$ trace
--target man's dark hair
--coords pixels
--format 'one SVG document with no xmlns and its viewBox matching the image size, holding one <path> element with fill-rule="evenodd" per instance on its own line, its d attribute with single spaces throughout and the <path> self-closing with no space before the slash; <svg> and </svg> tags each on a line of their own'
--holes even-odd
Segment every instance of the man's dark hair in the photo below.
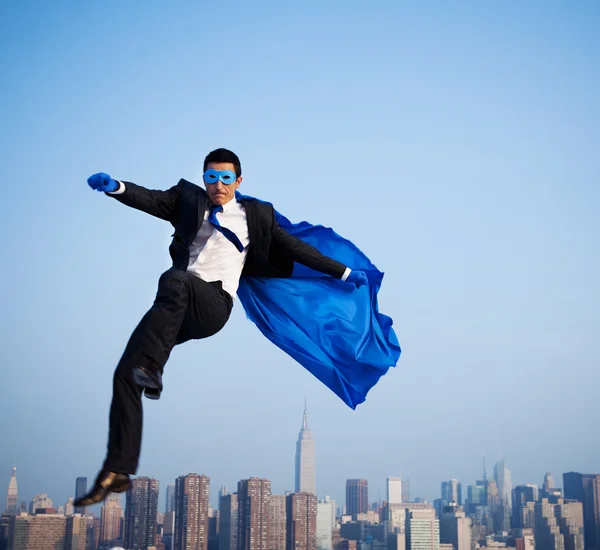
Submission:
<svg viewBox="0 0 600 550">
<path fill-rule="evenodd" d="M 208 163 L 232 163 L 237 177 L 241 177 L 242 173 L 240 160 L 236 154 L 229 150 L 224 148 L 220 148 L 210 152 L 206 157 L 204 161 L 203 171 L 206 171 Z"/>
</svg>

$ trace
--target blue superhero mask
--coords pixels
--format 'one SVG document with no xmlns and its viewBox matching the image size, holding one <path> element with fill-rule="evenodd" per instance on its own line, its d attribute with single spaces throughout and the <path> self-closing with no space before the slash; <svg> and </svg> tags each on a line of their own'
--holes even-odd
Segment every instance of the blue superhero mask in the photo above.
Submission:
<svg viewBox="0 0 600 550">
<path fill-rule="evenodd" d="M 234 183 L 237 179 L 235 172 L 230 170 L 220 170 L 209 169 L 204 172 L 203 177 L 205 184 L 215 184 L 219 181 L 226 185 L 230 185 Z"/>
</svg>

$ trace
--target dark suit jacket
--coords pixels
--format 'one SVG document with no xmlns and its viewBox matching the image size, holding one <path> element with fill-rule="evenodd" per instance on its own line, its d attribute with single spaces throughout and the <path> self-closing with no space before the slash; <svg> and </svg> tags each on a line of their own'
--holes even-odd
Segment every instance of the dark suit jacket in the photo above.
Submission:
<svg viewBox="0 0 600 550">
<path fill-rule="evenodd" d="M 242 201 L 246 211 L 250 241 L 250 245 L 242 275 L 264 277 L 287 277 L 291 275 L 295 261 L 320 272 L 339 278 L 343 276 L 346 266 L 321 254 L 318 250 L 283 230 L 277 222 L 272 205 L 255 199 L 245 198 Z M 175 268 L 186 270 L 189 263 L 189 248 L 196 236 L 204 220 L 205 211 L 210 202 L 204 189 L 182 178 L 178 184 L 165 191 L 150 190 L 130 182 L 124 182 L 126 189 L 124 193 L 110 196 L 124 204 L 170 222 L 175 229 L 169 251 Z"/>
</svg>

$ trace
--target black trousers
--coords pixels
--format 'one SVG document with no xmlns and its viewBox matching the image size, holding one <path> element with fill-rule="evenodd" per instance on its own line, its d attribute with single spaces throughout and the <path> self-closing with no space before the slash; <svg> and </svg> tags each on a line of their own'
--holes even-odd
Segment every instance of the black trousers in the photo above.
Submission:
<svg viewBox="0 0 600 550">
<path fill-rule="evenodd" d="M 110 410 L 108 448 L 104 467 L 110 471 L 131 474 L 137 470 L 141 445 L 143 416 L 142 409 L 142 390 L 132 379 L 133 369 L 139 366 L 153 366 L 162 372 L 174 346 L 191 339 L 200 339 L 214 335 L 224 326 L 230 315 L 233 303 L 231 296 L 223 289 L 220 281 L 208 283 L 186 271 L 171 268 L 160 276 L 157 293 L 153 306 L 144 316 L 132 334 L 114 373 L 112 402 Z"/>
</svg>

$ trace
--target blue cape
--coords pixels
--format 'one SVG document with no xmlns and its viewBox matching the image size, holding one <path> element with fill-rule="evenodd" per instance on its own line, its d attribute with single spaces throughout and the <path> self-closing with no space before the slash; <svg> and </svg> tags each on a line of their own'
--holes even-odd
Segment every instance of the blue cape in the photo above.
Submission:
<svg viewBox="0 0 600 550">
<path fill-rule="evenodd" d="M 323 254 L 353 269 L 365 271 L 369 284 L 359 287 L 295 263 L 292 276 L 288 278 L 241 277 L 238 295 L 248 317 L 269 340 L 296 360 L 352 408 L 365 401 L 367 393 L 399 358 L 401 351 L 393 326 L 392 318 L 378 312 L 377 295 L 384 276 L 354 244 L 338 235 L 332 229 L 303 222 L 294 224 L 276 211 L 277 221 L 284 230 L 316 248 Z"/>
</svg>

